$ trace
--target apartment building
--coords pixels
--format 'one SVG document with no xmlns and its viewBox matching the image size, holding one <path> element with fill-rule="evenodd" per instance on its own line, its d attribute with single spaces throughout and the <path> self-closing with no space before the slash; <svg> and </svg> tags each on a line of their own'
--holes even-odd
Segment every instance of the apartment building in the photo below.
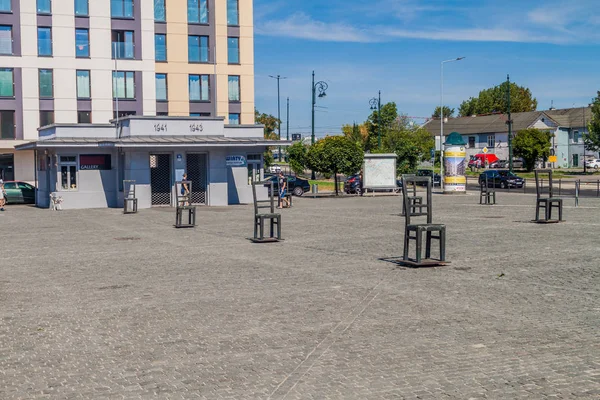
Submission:
<svg viewBox="0 0 600 400">
<path fill-rule="evenodd" d="M 0 179 L 35 181 L 35 159 L 33 151 L 15 151 L 15 147 L 38 139 L 38 128 L 53 124 L 108 124 L 116 117 L 129 116 L 224 117 L 226 125 L 254 124 L 253 0 L 0 0 Z"/>
</svg>

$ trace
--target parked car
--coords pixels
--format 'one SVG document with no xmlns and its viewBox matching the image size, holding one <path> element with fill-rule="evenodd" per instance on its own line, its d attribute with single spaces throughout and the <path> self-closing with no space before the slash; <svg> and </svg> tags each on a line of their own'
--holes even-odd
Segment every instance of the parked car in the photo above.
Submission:
<svg viewBox="0 0 600 400">
<path fill-rule="evenodd" d="M 471 155 L 468 165 L 469 168 L 479 168 L 487 166 L 489 166 L 494 163 L 500 160 L 495 154 L 491 153 L 483 154 L 485 153 L 479 153 L 481 154 Z"/>
<path fill-rule="evenodd" d="M 484 185 L 486 177 L 487 175 L 488 183 L 489 187 L 514 188 L 523 188 L 524 183 L 524 179 L 514 174 L 509 171 L 503 170 L 488 170 L 479 175 L 479 185 Z"/>
<path fill-rule="evenodd" d="M 36 188 L 28 183 L 19 181 L 5 181 L 4 184 L 4 188 L 6 192 L 6 200 L 7 204 L 35 204 L 35 194 Z"/>
<path fill-rule="evenodd" d="M 600 168 L 600 159 L 592 159 L 586 161 L 586 167 L 589 168 L 597 169 Z"/>
<path fill-rule="evenodd" d="M 430 169 L 418 169 L 416 172 L 416 176 L 421 177 L 428 177 L 432 178 L 432 185 L 435 186 L 441 186 L 441 178 L 440 174 L 434 173 L 434 171 Z"/>
<path fill-rule="evenodd" d="M 281 171 L 281 167 L 278 165 L 273 165 L 269 167 L 269 172 L 272 173 L 279 173 Z"/>
<path fill-rule="evenodd" d="M 495 169 L 502 169 L 509 168 L 509 164 L 508 160 L 498 160 L 498 161 L 491 163 L 490 163 L 489 167 Z M 518 169 L 523 168 L 523 160 L 520 158 L 515 158 L 517 159 L 513 159 L 513 168 L 517 168 Z"/>
<path fill-rule="evenodd" d="M 288 175 L 284 175 L 287 179 L 288 183 L 288 192 L 289 192 L 296 196 L 301 196 L 306 192 L 310 191 L 310 184 L 308 180 L 296 176 Z M 274 190 L 278 193 L 279 192 L 278 175 L 265 175 L 265 181 L 272 181 Z"/>
<path fill-rule="evenodd" d="M 361 186 L 360 175 L 358 174 L 348 176 L 344 184 L 344 192 L 347 194 L 361 194 Z"/>
</svg>

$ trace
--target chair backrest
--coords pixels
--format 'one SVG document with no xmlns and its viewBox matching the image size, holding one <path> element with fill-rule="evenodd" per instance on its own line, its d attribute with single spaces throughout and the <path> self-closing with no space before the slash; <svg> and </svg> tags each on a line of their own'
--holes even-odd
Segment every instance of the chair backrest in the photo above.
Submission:
<svg viewBox="0 0 600 400">
<path fill-rule="evenodd" d="M 422 177 L 411 175 L 402 175 L 402 186 L 406 225 L 411 225 L 411 217 L 416 217 L 425 216 L 428 224 L 432 224 L 432 184 L 431 177 Z M 414 204 L 412 199 L 416 194 L 416 188 L 417 184 L 425 184 L 426 190 L 426 201 L 421 204 Z"/>
<path fill-rule="evenodd" d="M 192 181 L 187 180 L 185 181 L 177 181 L 176 184 L 175 189 L 176 187 L 176 193 L 177 205 L 180 205 L 182 203 L 190 203 L 191 201 L 192 185 Z M 187 187 L 187 193 L 183 194 L 182 193 L 184 186 L 185 184 Z"/>
<path fill-rule="evenodd" d="M 135 191 L 136 193 L 136 181 L 134 180 L 124 180 L 123 182 L 124 198 L 136 198 Z"/>
<path fill-rule="evenodd" d="M 268 209 L 270 213 L 275 213 L 275 196 L 273 184 L 273 181 L 269 180 L 270 181 L 253 181 L 252 186 L 254 205 L 255 215 L 261 214 L 261 210 Z M 269 189 L 269 196 L 267 200 L 262 200 L 258 199 L 257 194 L 257 187 L 263 187 L 267 186 Z"/>
<path fill-rule="evenodd" d="M 536 192 L 538 199 L 542 198 L 546 193 L 549 198 L 553 197 L 553 190 L 552 177 L 553 171 L 550 169 L 541 169 L 535 170 Z M 548 183 L 544 187 L 544 180 Z"/>
</svg>

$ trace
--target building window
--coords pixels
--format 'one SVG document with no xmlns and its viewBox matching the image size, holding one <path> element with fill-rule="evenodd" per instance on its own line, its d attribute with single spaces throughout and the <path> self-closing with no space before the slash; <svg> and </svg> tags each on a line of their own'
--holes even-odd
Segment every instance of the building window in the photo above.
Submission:
<svg viewBox="0 0 600 400">
<path fill-rule="evenodd" d="M 76 70 L 77 99 L 87 99 L 91 98 L 90 71 L 88 70 Z"/>
<path fill-rule="evenodd" d="M 227 24 L 236 26 L 239 25 L 239 0 L 227 0 Z"/>
<path fill-rule="evenodd" d="M 168 116 L 168 112 L 158 112 L 157 111 L 156 116 Z"/>
<path fill-rule="evenodd" d="M 112 30 L 112 59 L 134 59 L 134 31 Z"/>
<path fill-rule="evenodd" d="M 12 44 L 13 40 L 12 33 L 12 26 L 2 25 L 0 28 L 0 54 L 7 55 L 13 55 L 13 48 Z"/>
<path fill-rule="evenodd" d="M 228 40 L 228 63 L 231 64 L 238 64 L 240 63 L 239 50 L 239 38 L 237 37 L 229 37 Z"/>
<path fill-rule="evenodd" d="M 40 124 L 39 126 L 41 127 L 54 124 L 54 111 L 40 111 Z"/>
<path fill-rule="evenodd" d="M 240 77 L 238 76 L 234 76 L 230 75 L 228 78 L 228 85 L 229 101 L 234 102 L 239 102 L 240 100 Z"/>
<path fill-rule="evenodd" d="M 40 14 L 51 14 L 51 0 L 37 0 L 37 13 Z"/>
<path fill-rule="evenodd" d="M 167 101 L 168 99 L 167 84 L 167 75 L 162 73 L 160 73 L 155 75 L 156 83 L 156 97 L 157 101 Z"/>
<path fill-rule="evenodd" d="M 476 144 L 476 138 L 474 137 L 469 137 L 468 140 L 468 147 L 471 148 L 475 148 Z"/>
<path fill-rule="evenodd" d="M 15 133 L 15 120 L 14 116 L 15 112 L 13 111 L 0 111 L 0 139 L 4 139 L 13 140 L 16 138 Z"/>
<path fill-rule="evenodd" d="M 166 15 L 165 0 L 154 0 L 154 14 L 155 22 L 166 22 Z"/>
<path fill-rule="evenodd" d="M 573 131 L 573 143 L 579 143 L 580 133 L 578 130 L 574 130 L 576 131 Z"/>
<path fill-rule="evenodd" d="M 208 0 L 188 0 L 188 23 L 208 24 Z"/>
<path fill-rule="evenodd" d="M 238 113 L 229 113 L 229 124 L 232 125 L 239 125 L 240 123 L 240 114 Z"/>
<path fill-rule="evenodd" d="M 155 34 L 155 60 L 158 61 L 167 61 L 166 35 L 164 34 Z"/>
<path fill-rule="evenodd" d="M 12 12 L 11 0 L 0 0 L 0 12 Z"/>
<path fill-rule="evenodd" d="M 76 58 L 86 58 L 90 56 L 89 47 L 89 29 L 81 29 L 79 28 L 75 30 L 76 48 Z"/>
<path fill-rule="evenodd" d="M 209 117 L 212 115 L 209 113 L 189 113 L 190 117 Z"/>
<path fill-rule="evenodd" d="M 135 111 L 121 111 L 117 113 L 116 111 L 113 111 L 113 119 L 122 118 L 129 116 L 137 115 Z"/>
<path fill-rule="evenodd" d="M 77 156 L 59 156 L 59 168 L 61 176 L 61 186 L 62 190 L 77 190 Z"/>
<path fill-rule="evenodd" d="M 208 36 L 193 36 L 189 35 L 188 38 L 188 62 L 200 62 L 207 63 L 209 57 L 208 40 Z"/>
<path fill-rule="evenodd" d="M 13 69 L 4 68 L 0 68 L 0 97 L 10 97 L 10 98 L 14 97 L 14 76 Z"/>
<path fill-rule="evenodd" d="M 78 117 L 78 123 L 92 123 L 91 112 L 92 111 L 78 111 L 77 115 Z"/>
<path fill-rule="evenodd" d="M 52 56 L 52 35 L 50 27 L 38 27 L 38 56 Z"/>
<path fill-rule="evenodd" d="M 75 5 L 74 3 L 75 9 L 75 16 L 88 16 L 89 14 L 89 1 L 87 0 L 75 0 Z"/>
<path fill-rule="evenodd" d="M 123 71 L 113 71 L 113 98 L 124 99 L 135 99 L 135 73 L 130 71 L 127 72 Z"/>
<path fill-rule="evenodd" d="M 490 148 L 494 148 L 495 146 L 495 135 L 489 135 L 487 139 L 488 147 Z"/>
<path fill-rule="evenodd" d="M 189 97 L 190 101 L 210 101 L 210 96 L 209 75 L 189 75 Z"/>
<path fill-rule="evenodd" d="M 53 98 L 53 69 L 39 69 L 39 98 Z"/>
<path fill-rule="evenodd" d="M 133 0 L 111 0 L 111 17 L 116 18 L 134 18 L 134 7 Z"/>
</svg>

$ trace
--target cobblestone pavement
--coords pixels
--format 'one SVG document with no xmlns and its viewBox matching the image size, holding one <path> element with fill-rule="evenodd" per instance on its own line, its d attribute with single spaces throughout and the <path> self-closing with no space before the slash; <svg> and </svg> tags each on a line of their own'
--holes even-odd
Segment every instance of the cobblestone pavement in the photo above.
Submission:
<svg viewBox="0 0 600 400">
<path fill-rule="evenodd" d="M 447 225 L 449 267 L 418 269 L 404 268 L 384 259 L 401 255 L 403 220 L 399 215 L 401 198 L 394 196 L 330 199 L 297 199 L 294 208 L 283 210 L 284 243 L 256 245 L 244 239 L 252 234 L 252 212 L 249 206 L 199 209 L 197 229 L 176 230 L 173 209 L 144 210 L 135 215 L 121 215 L 119 210 L 89 210 L 54 212 L 27 207 L 9 207 L 0 217 L 0 399 L 143 399 L 493 399 L 600 398 L 600 264 L 597 257 L 600 234 L 600 200 L 582 198 L 579 209 L 566 200 L 565 224 L 532 225 L 534 197 L 520 194 L 500 194 L 498 206 L 478 206 L 478 196 L 434 196 L 436 219 Z"/>
</svg>

